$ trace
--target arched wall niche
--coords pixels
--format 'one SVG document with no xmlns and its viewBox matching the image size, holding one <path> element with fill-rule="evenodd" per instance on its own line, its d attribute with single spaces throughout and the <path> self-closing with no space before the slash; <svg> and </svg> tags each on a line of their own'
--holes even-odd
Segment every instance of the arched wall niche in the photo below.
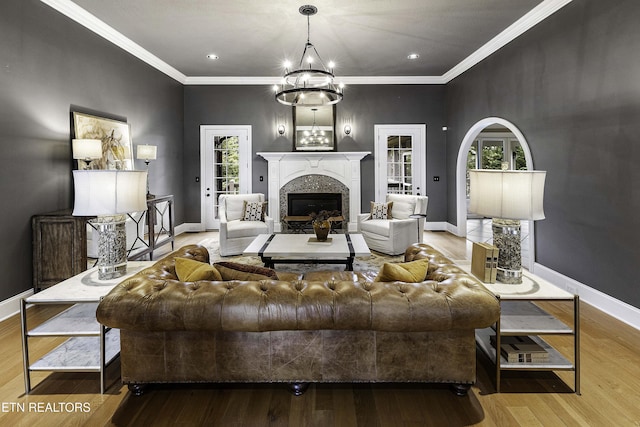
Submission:
<svg viewBox="0 0 640 427">
<path fill-rule="evenodd" d="M 499 125 L 508 129 L 515 135 L 523 149 L 528 170 L 534 170 L 534 166 L 529 145 L 525 137 L 519 129 L 511 122 L 502 118 L 496 117 L 487 117 L 474 124 L 467 132 L 461 143 L 457 157 L 456 168 L 456 191 L 457 221 L 456 234 L 462 237 L 466 237 L 467 233 L 467 207 L 466 184 L 466 169 L 468 152 L 472 144 L 485 129 L 492 126 Z M 529 221 L 529 231 L 528 248 L 530 256 L 526 266 L 523 259 L 523 266 L 531 271 L 535 260 L 534 221 Z"/>
</svg>

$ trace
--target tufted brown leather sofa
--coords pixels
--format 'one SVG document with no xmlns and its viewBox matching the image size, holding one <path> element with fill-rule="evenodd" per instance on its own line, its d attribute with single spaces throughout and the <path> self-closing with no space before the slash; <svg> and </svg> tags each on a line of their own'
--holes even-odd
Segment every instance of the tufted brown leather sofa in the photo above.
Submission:
<svg viewBox="0 0 640 427">
<path fill-rule="evenodd" d="M 150 383 L 219 382 L 282 382 L 294 385 L 294 393 L 299 394 L 309 382 L 418 382 L 451 383 L 458 394 L 464 394 L 476 378 L 476 351 L 474 329 L 490 326 L 499 316 L 498 300 L 476 280 L 435 249 L 425 244 L 417 244 L 408 248 L 404 256 L 407 261 L 427 257 L 430 262 L 426 280 L 421 283 L 377 283 L 372 281 L 373 274 L 345 272 L 314 272 L 306 274 L 304 280 L 278 281 L 179 282 L 175 273 L 174 257 L 183 257 L 209 262 L 207 248 L 194 245 L 183 247 L 115 287 L 99 304 L 97 316 L 99 323 L 121 330 L 121 359 L 122 379 L 134 393 L 141 393 L 141 386 Z"/>
</svg>

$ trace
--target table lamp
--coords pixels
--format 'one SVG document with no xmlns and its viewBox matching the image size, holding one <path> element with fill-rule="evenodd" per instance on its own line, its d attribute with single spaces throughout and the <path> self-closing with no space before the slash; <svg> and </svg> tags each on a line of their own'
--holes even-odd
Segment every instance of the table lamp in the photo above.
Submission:
<svg viewBox="0 0 640 427">
<path fill-rule="evenodd" d="M 497 282 L 512 284 L 522 283 L 521 232 L 520 220 L 539 220 L 545 218 L 543 209 L 544 187 L 546 171 L 483 170 L 470 170 L 470 202 L 469 211 L 475 213 L 492 218 L 493 243 L 499 250 L 497 276 Z"/>
<path fill-rule="evenodd" d="M 144 144 L 145 145 L 138 145 L 136 155 L 137 159 L 144 160 L 147 168 L 147 173 L 149 170 L 149 166 L 150 160 L 156 160 L 157 154 L 157 146 Z M 146 194 L 147 199 L 155 198 L 155 195 L 150 194 L 148 177 L 147 175 Z"/>
<path fill-rule="evenodd" d="M 72 139 L 72 147 L 73 159 L 78 160 L 78 169 L 93 169 L 93 161 L 102 158 L 103 153 L 102 150 L 102 141 L 97 139 Z"/>
<path fill-rule="evenodd" d="M 145 194 L 147 171 L 101 170 L 73 170 L 75 195 L 73 216 L 98 216 L 91 222 L 98 231 L 98 280 L 107 280 L 119 277 L 126 273 L 127 256 L 125 222 L 127 213 L 143 211 L 147 209 Z"/>
</svg>

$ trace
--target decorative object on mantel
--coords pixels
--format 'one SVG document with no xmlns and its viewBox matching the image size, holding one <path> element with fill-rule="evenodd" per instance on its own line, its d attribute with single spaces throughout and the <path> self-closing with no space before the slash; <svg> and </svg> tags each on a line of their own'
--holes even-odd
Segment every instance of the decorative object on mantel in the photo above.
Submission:
<svg viewBox="0 0 640 427">
<path fill-rule="evenodd" d="M 149 166 L 150 160 L 156 160 L 157 156 L 157 147 L 154 145 L 149 145 L 145 144 L 143 145 L 138 145 L 136 155 L 138 160 L 144 160 L 146 166 L 147 172 L 146 195 L 147 199 L 152 199 L 156 196 L 150 193 L 149 184 Z"/>
<path fill-rule="evenodd" d="M 334 217 L 338 217 L 340 215 L 340 211 L 335 210 L 333 211 L 322 210 L 317 213 L 313 212 L 309 214 L 312 220 L 313 229 L 317 239 L 319 242 L 327 241 L 329 232 L 331 231 L 331 222 L 330 218 Z"/>
<path fill-rule="evenodd" d="M 102 142 L 98 139 L 72 139 L 72 157 L 78 161 L 78 170 L 95 169 L 94 160 L 102 158 Z"/>
<path fill-rule="evenodd" d="M 331 61 L 326 67 L 318 52 L 310 40 L 310 16 L 316 14 L 318 10 L 314 5 L 304 5 L 299 8 L 299 13 L 307 17 L 307 41 L 297 69 L 290 70 L 291 65 L 288 61 L 284 64 L 285 72 L 281 84 L 274 86 L 276 100 L 283 104 L 293 106 L 322 106 L 335 104 L 341 101 L 343 97 L 343 84 L 335 85 L 333 70 L 335 64 Z"/>
<path fill-rule="evenodd" d="M 94 169 L 119 170 L 134 170 L 133 164 L 132 145 L 130 135 L 130 128 L 127 122 L 100 117 L 78 112 L 73 112 L 74 134 L 74 139 L 97 139 L 101 141 L 102 145 L 102 154 L 100 159 L 94 161 Z"/>
<path fill-rule="evenodd" d="M 492 218 L 493 244 L 499 249 L 497 273 L 497 282 L 509 284 L 522 284 L 521 241 L 521 227 L 520 220 L 539 220 L 545 218 L 543 209 L 544 185 L 547 171 L 503 170 L 470 170 L 470 202 L 469 211 Z"/>
<path fill-rule="evenodd" d="M 98 280 L 107 280 L 119 277 L 126 274 L 127 255 L 125 221 L 126 213 L 139 212 L 147 210 L 145 195 L 146 171 L 87 170 L 73 170 L 75 195 L 73 216 L 98 216 L 92 223 L 99 232 L 98 255 Z"/>
</svg>

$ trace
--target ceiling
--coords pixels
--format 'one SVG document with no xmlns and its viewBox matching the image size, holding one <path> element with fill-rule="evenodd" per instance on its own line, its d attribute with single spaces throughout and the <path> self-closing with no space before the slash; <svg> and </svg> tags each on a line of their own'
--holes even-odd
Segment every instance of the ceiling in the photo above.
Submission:
<svg viewBox="0 0 640 427">
<path fill-rule="evenodd" d="M 344 78 L 345 83 L 385 82 L 390 83 L 445 83 L 572 0 L 311 0 L 307 3 L 302 0 L 182 0 L 41 0 L 185 84 L 272 83 L 282 74 L 282 63 L 286 58 L 296 65 L 300 59 L 307 35 L 306 17 L 297 12 L 301 4 L 312 4 L 318 8 L 318 13 L 310 17 L 310 39 L 325 62 L 334 60 L 336 79 Z M 421 56 L 415 60 L 408 60 L 410 52 Z M 208 60 L 207 54 L 216 54 L 220 59 Z"/>
</svg>

